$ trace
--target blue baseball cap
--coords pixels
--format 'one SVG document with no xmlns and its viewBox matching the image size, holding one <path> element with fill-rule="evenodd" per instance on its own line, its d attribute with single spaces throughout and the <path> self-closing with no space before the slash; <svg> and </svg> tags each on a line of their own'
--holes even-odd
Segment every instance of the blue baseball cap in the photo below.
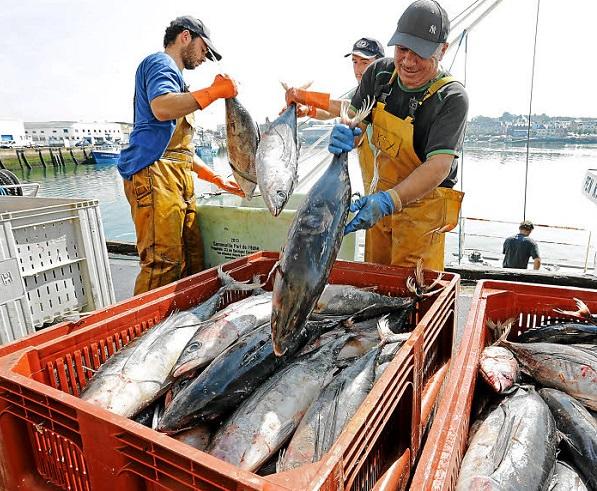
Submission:
<svg viewBox="0 0 597 491">
<path fill-rule="evenodd" d="M 381 58 L 385 57 L 385 51 L 383 46 L 377 39 L 363 37 L 358 40 L 354 43 L 352 51 L 344 56 L 345 57 L 351 56 L 352 54 L 365 58 Z"/>
</svg>

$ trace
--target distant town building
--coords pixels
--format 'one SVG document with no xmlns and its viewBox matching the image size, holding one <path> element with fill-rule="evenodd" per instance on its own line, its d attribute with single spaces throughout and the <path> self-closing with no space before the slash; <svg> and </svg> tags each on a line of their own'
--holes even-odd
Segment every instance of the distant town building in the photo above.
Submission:
<svg viewBox="0 0 597 491">
<path fill-rule="evenodd" d="M 80 142 L 87 142 L 91 144 L 100 144 L 114 142 L 121 142 L 123 137 L 121 124 L 108 122 L 86 122 L 64 121 L 51 121 L 47 122 L 24 122 L 25 132 L 28 142 L 34 145 L 61 146 L 70 146 Z"/>
<path fill-rule="evenodd" d="M 0 120 L 0 146 L 2 147 L 25 146 L 27 141 L 24 125 L 22 121 L 5 119 L 7 120 Z"/>
</svg>

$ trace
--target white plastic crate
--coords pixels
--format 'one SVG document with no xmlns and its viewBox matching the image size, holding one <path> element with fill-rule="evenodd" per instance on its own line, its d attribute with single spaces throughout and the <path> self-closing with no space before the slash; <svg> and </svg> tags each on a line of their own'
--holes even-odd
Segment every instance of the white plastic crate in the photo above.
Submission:
<svg viewBox="0 0 597 491">
<path fill-rule="evenodd" d="M 14 197 L 0 197 L 0 343 L 11 341 L 33 332 L 46 323 L 54 323 L 70 315 L 94 310 L 112 304 L 115 299 L 98 201 L 70 199 Z"/>
</svg>

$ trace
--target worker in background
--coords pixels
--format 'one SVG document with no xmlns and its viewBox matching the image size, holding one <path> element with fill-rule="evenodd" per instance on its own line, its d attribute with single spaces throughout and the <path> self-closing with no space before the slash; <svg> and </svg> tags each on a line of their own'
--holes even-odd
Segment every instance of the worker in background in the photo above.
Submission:
<svg viewBox="0 0 597 491">
<path fill-rule="evenodd" d="M 286 90 L 286 103 L 289 104 L 293 102 L 297 104 L 297 117 L 308 116 L 315 119 L 322 120 L 327 120 L 340 116 L 341 99 L 331 99 L 329 93 L 317 92 L 292 87 Z M 383 45 L 378 40 L 371 38 L 363 37 L 356 41 L 351 52 L 345 55 L 345 57 L 351 56 L 351 60 L 353 65 L 353 70 L 357 83 L 360 83 L 364 72 L 373 62 L 385 56 Z M 356 91 L 356 87 L 347 94 L 347 99 L 350 100 Z"/>
<path fill-rule="evenodd" d="M 446 11 L 435 0 L 416 0 L 405 10 L 388 45 L 394 46 L 394 60 L 385 58 L 374 63 L 366 72 L 351 102 L 353 111 L 365 105 L 367 98 L 375 100 L 375 106 L 364 123 L 370 125 L 369 138 L 359 142 L 356 138 L 366 127 L 352 129 L 342 124 L 335 125 L 330 138 L 329 150 L 335 154 L 352 150 L 356 144 L 371 145 L 372 151 L 360 154 L 360 161 L 364 176 L 370 179 L 369 194 L 351 203 L 351 211 L 357 214 L 345 227 L 345 234 L 361 229 L 366 230 L 365 261 L 411 267 L 422 257 L 426 268 L 442 270 L 444 266 L 444 234 L 457 225 L 463 193 L 452 189 L 456 182 L 457 160 L 463 143 L 469 99 L 464 88 L 439 65 L 448 47 L 449 21 Z"/>
<path fill-rule="evenodd" d="M 503 245 L 503 252 L 504 256 L 503 267 L 506 268 L 527 269 L 529 258 L 533 257 L 533 270 L 539 270 L 541 266 L 541 260 L 537 243 L 529 236 L 535 227 L 531 221 L 526 220 L 520 223 L 519 229 L 519 233 L 506 239 Z"/>
<path fill-rule="evenodd" d="M 210 38 L 208 30 L 200 20 L 190 16 L 182 16 L 172 21 L 165 31 L 163 51 L 148 56 L 140 63 L 135 76 L 134 126 L 129 139 L 129 146 L 121 152 L 118 168 L 124 180 L 124 188 L 135 226 L 141 270 L 136 280 L 134 293 L 139 294 L 203 270 L 203 248 L 197 217 L 192 170 L 200 177 L 229 192 L 242 195 L 242 191 L 236 184 L 217 175 L 196 156 L 192 141 L 195 127 L 194 112 L 198 109 L 203 110 L 216 99 L 233 97 L 237 95 L 236 83 L 226 75 L 217 75 L 211 86 L 190 93 L 182 76 L 183 69 L 193 70 L 207 59 L 214 61 L 222 59 Z"/>
</svg>

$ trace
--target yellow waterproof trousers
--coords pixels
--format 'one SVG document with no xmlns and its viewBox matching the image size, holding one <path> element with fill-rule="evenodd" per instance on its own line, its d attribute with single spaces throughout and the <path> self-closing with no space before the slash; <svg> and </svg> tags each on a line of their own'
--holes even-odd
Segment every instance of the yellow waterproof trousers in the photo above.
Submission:
<svg viewBox="0 0 597 491">
<path fill-rule="evenodd" d="M 191 141 L 193 130 L 186 117 L 177 121 L 177 126 L 168 148 L 161 159 L 133 175 L 131 180 L 124 180 L 125 194 L 130 205 L 137 238 L 137 248 L 140 258 L 141 270 L 136 280 L 134 294 L 139 294 L 164 285 L 200 271 L 204 268 L 203 255 L 203 246 L 197 217 L 192 170 L 193 154 Z"/>
</svg>

